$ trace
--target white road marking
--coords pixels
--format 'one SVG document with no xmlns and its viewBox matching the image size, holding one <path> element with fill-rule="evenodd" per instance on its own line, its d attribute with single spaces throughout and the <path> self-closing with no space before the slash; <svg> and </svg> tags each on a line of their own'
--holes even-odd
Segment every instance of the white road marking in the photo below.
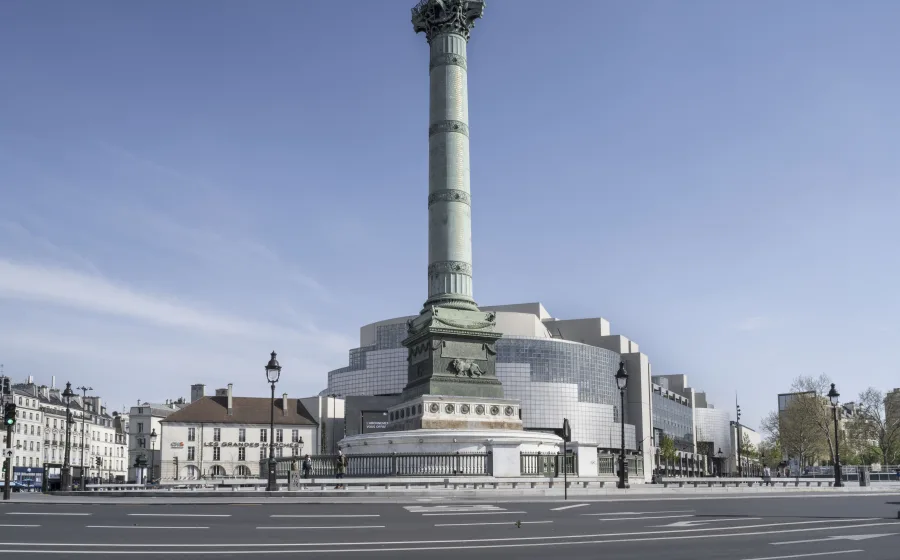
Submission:
<svg viewBox="0 0 900 560">
<path fill-rule="evenodd" d="M 151 554 L 156 555 L 209 555 L 210 551 L 198 550 L 183 550 L 190 547 L 211 548 L 229 548 L 228 555 L 235 555 L 372 552 L 388 552 L 483 549 L 596 544 L 674 540 L 701 538 L 717 538 L 740 537 L 789 532 L 804 531 L 834 530 L 834 526 L 809 529 L 794 529 L 782 531 L 770 531 L 751 533 L 738 533 L 667 536 L 646 536 L 628 539 L 584 540 L 578 541 L 525 542 L 530 538 L 485 539 L 477 540 L 385 542 L 353 543 L 261 543 L 252 545 L 242 544 L 93 544 L 71 543 L 50 544 L 44 543 L 0 543 L 0 546 L 15 546 L 110 547 L 125 549 L 135 547 L 178 547 L 180 550 L 128 550 L 126 554 L 133 555 Z M 33 549 L 3 550 L 3 552 L 24 554 L 29 553 L 68 555 L 81 554 L 111 554 L 122 555 L 122 550 L 46 550 Z M 400 546 L 385 549 L 384 545 L 402 545 L 439 543 L 494 542 L 498 541 L 517 541 L 500 544 L 452 546 L 422 546 L 418 547 Z M 861 549 L 835 552 L 748 559 L 743 560 L 778 560 L 830 554 L 863 552 Z M 335 548 L 313 549 L 307 547 L 320 546 L 338 547 L 343 546 L 366 546 L 367 544 L 375 548 Z M 261 547 L 302 547 L 279 550 L 260 550 Z M 876 523 L 864 526 L 895 525 L 898 523 Z M 253 550 L 234 550 L 235 547 L 248 547 L 253 546 Z M 535 537 L 531 539 L 549 539 L 554 537 Z M 574 535 L 561 538 L 576 538 L 580 536 Z"/>
<path fill-rule="evenodd" d="M 466 512 L 444 513 L 426 513 L 422 516 L 446 516 L 477 515 L 485 515 L 508 514 L 525 514 L 528 512 L 522 511 L 485 511 L 481 512 Z"/>
<path fill-rule="evenodd" d="M 556 508 L 553 508 L 549 511 L 559 511 L 583 507 L 590 505 L 591 504 L 584 503 L 580 504 L 577 504 L 564 506 Z"/>
<path fill-rule="evenodd" d="M 597 520 L 600 521 L 607 522 L 612 521 L 630 521 L 637 520 L 658 519 L 681 518 L 692 517 L 696 516 L 689 514 L 687 515 L 656 516 L 631 517 L 621 518 L 602 518 Z"/>
<path fill-rule="evenodd" d="M 817 539 L 803 540 L 780 542 L 771 543 L 769 544 L 777 546 L 780 545 L 786 545 L 810 543 L 815 542 L 822 542 L 826 540 L 843 540 L 858 541 L 895 535 L 898 533 L 890 533 L 886 534 L 875 534 L 853 535 L 833 536 L 827 537 L 824 539 Z"/>
<path fill-rule="evenodd" d="M 195 527 L 181 526 L 148 526 L 126 525 L 119 525 L 117 526 L 87 526 L 87 528 L 116 529 L 162 529 L 169 530 L 192 529 L 207 529 L 210 527 L 203 527 L 199 526 Z"/>
<path fill-rule="evenodd" d="M 747 559 L 743 560 L 784 560 L 798 558 L 844 554 L 852 553 L 865 552 L 861 549 L 857 549 L 853 550 L 834 551 L 815 553 L 808 553 L 782 556 L 766 557 Z"/>
<path fill-rule="evenodd" d="M 580 514 L 583 515 L 608 516 L 628 515 L 630 516 L 641 515 L 663 514 L 674 513 L 691 513 L 696 510 L 669 510 L 667 511 L 637 512 L 625 512 L 603 513 L 592 513 Z"/>
<path fill-rule="evenodd" d="M 406 506 L 403 508 L 412 513 L 424 513 L 457 512 L 497 511 L 502 511 L 505 509 L 498 506 L 492 505 L 442 505 L 440 506 Z"/>
<path fill-rule="evenodd" d="M 188 514 L 166 513 L 131 513 L 127 516 L 159 517 L 214 517 L 218 518 L 223 517 L 231 517 L 231 514 Z"/>
<path fill-rule="evenodd" d="M 676 522 L 664 525 L 650 526 L 653 527 L 692 527 L 714 522 L 731 522 L 740 521 L 759 520 L 762 518 L 744 517 L 738 518 L 710 519 L 706 520 L 684 521 Z"/>
<path fill-rule="evenodd" d="M 40 525 L 20 524 L 0 524 L 0 527 L 8 527 L 25 528 L 29 528 L 40 527 Z"/>
<path fill-rule="evenodd" d="M 380 517 L 380 514 L 331 514 L 317 515 L 285 514 L 283 515 L 270 515 L 271 518 L 351 518 L 374 517 Z"/>
<path fill-rule="evenodd" d="M 57 516 L 89 516 L 93 514 L 89 513 L 77 513 L 55 512 L 7 512 L 6 515 L 34 515 Z"/>
<path fill-rule="evenodd" d="M 470 523 L 453 523 L 449 524 L 435 524 L 434 527 L 444 527 L 465 526 L 469 527 L 474 526 Z M 516 523 L 509 521 L 503 522 L 492 522 L 482 523 L 480 521 L 477 525 L 479 526 L 484 525 L 513 525 Z M 519 523 L 523 525 L 526 524 L 546 524 L 553 523 L 553 521 L 549 520 L 543 521 L 520 521 Z"/>
<path fill-rule="evenodd" d="M 703 532 L 724 531 L 816 523 L 834 523 L 835 519 L 810 521 L 752 525 L 737 527 L 681 529 L 677 530 L 563 535 L 536 537 L 525 537 L 466 539 L 452 539 L 428 541 L 386 541 L 271 543 L 211 543 L 207 544 L 189 543 L 178 544 L 168 543 L 119 544 L 105 543 L 77 543 L 15 542 L 0 542 L 0 546 L 51 547 L 132 548 L 227 548 L 254 547 L 255 550 L 246 553 L 262 552 L 269 553 L 257 549 L 270 547 L 359 546 L 410 545 L 427 545 L 502 542 L 514 541 L 522 544 L 500 545 L 496 546 L 541 546 L 565 544 L 593 544 L 609 542 L 634 542 L 650 540 L 676 540 L 680 539 L 738 537 L 788 533 L 827 531 L 886 526 L 900 526 L 900 522 L 894 521 L 886 522 L 845 524 L 841 526 L 809 527 L 764 531 L 723 533 L 695 534 Z M 587 541 L 559 542 L 568 539 L 603 539 L 609 537 L 634 537 L 626 538 Z M 853 519 L 853 521 L 874 521 L 882 518 Z M 182 549 L 171 554 L 192 553 Z M 228 554 L 242 554 L 245 552 L 229 550 Z M 170 554 L 166 552 L 156 551 L 157 554 Z M 66 550 L 74 554 L 83 552 Z M 88 554 L 96 551 L 83 551 Z M 381 548 L 372 550 L 390 550 Z M 304 549 L 303 552 L 315 552 Z M 550 541 L 545 543 L 533 541 Z"/>
<path fill-rule="evenodd" d="M 363 526 L 287 526 L 268 526 L 256 527 L 257 530 L 281 530 L 285 529 L 300 530 L 337 529 L 362 529 L 381 528 L 385 528 L 385 526 L 380 526 L 367 525 Z"/>
</svg>

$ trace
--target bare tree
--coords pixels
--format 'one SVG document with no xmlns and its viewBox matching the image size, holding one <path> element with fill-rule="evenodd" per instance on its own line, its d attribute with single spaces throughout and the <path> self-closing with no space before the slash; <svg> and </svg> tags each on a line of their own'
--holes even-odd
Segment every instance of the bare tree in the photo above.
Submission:
<svg viewBox="0 0 900 560">
<path fill-rule="evenodd" d="M 877 447 L 883 464 L 890 464 L 900 452 L 900 415 L 892 410 L 891 406 L 896 406 L 892 401 L 886 403 L 884 393 L 871 387 L 859 394 L 858 414 L 850 424 L 849 429 L 856 439 L 871 446 Z"/>
<path fill-rule="evenodd" d="M 831 384 L 831 379 L 827 375 L 823 374 L 818 377 L 806 376 L 799 376 L 792 383 L 791 390 L 796 394 L 788 407 L 791 412 L 792 422 L 800 431 L 811 438 L 809 451 L 814 451 L 816 455 L 826 451 L 832 462 L 835 462 L 835 436 L 833 426 L 833 413 L 826 396 Z"/>
</svg>

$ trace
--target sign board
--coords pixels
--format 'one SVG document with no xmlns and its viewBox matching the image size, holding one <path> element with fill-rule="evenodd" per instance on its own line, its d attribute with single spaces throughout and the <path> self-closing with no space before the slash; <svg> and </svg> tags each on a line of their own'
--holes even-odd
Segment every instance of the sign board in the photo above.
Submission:
<svg viewBox="0 0 900 560">
<path fill-rule="evenodd" d="M 14 449 L 3 449 L 3 457 L 6 458 L 13 458 L 14 456 Z"/>
<path fill-rule="evenodd" d="M 388 415 L 387 411 L 362 411 L 361 416 L 362 424 L 361 429 L 362 433 L 374 433 L 387 431 L 388 427 Z"/>
</svg>

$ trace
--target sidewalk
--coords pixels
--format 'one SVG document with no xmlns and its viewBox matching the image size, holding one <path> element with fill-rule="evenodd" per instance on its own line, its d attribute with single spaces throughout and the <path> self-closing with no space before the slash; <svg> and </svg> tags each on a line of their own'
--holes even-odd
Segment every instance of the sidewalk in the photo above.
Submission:
<svg viewBox="0 0 900 560">
<path fill-rule="evenodd" d="M 13 493 L 11 501 L 1 503 L 12 504 L 111 504 L 164 505 L 278 503 L 384 503 L 405 502 L 412 498 L 418 501 L 488 501 L 492 502 L 515 501 L 561 501 L 565 495 L 562 488 L 538 489 L 428 489 L 280 491 L 270 493 L 259 491 L 190 491 L 134 492 L 99 492 L 43 494 Z M 664 488 L 653 485 L 637 485 L 629 489 L 605 488 L 589 489 L 569 488 L 568 500 L 589 501 L 639 501 L 693 499 L 760 498 L 803 495 L 807 497 L 873 496 L 880 495 L 900 497 L 900 485 L 882 485 L 865 487 L 821 488 L 781 488 L 759 487 L 723 488 Z"/>
</svg>

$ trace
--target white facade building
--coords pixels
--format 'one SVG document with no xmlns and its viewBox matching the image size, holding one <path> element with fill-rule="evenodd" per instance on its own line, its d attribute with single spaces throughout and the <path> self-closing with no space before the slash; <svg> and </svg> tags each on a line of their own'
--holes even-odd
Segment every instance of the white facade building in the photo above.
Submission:
<svg viewBox="0 0 900 560">
<path fill-rule="evenodd" d="M 184 408 L 188 404 L 182 399 L 167 401 L 163 403 L 153 403 L 145 402 L 131 408 L 125 427 L 128 438 L 128 455 L 127 460 L 128 480 L 134 482 L 143 482 L 146 477 L 146 471 L 144 467 L 139 468 L 135 466 L 140 456 L 148 464 L 157 465 L 152 477 L 155 481 L 159 476 L 160 454 L 159 439 L 161 432 L 161 421 L 170 415 Z M 155 446 L 151 436 L 154 431 L 157 435 L 157 441 Z"/>
<path fill-rule="evenodd" d="M 268 457 L 272 401 L 268 398 L 234 397 L 230 383 L 227 389 L 218 389 L 215 396 L 209 397 L 192 387 L 192 402 L 177 412 L 171 414 L 160 422 L 159 437 L 160 459 L 152 466 L 162 481 L 208 479 L 235 477 L 259 478 L 265 474 L 260 472 L 260 461 Z M 286 394 L 275 401 L 274 439 L 275 457 L 290 457 L 307 453 L 314 455 L 320 447 L 318 423 L 299 399 L 289 399 Z"/>
<path fill-rule="evenodd" d="M 14 429 L 12 446 L 14 451 L 12 480 L 26 485 L 40 485 L 42 478 L 42 465 L 43 461 L 42 446 L 43 417 L 38 397 L 17 388 L 13 392 L 13 402 L 17 405 L 16 414 L 17 419 Z M 4 430 L 3 441 L 4 448 L 6 443 L 6 435 Z"/>
</svg>

